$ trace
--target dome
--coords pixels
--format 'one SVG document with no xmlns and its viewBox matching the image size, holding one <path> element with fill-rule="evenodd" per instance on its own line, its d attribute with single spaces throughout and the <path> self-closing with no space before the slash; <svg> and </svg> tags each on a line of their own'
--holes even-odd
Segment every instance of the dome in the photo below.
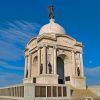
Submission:
<svg viewBox="0 0 100 100">
<path fill-rule="evenodd" d="M 47 34 L 51 33 L 58 34 L 65 34 L 66 33 L 63 27 L 58 24 L 54 22 L 54 19 L 50 19 L 50 23 L 47 24 L 43 26 L 40 30 L 39 35 L 44 34 L 42 33 L 47 33 Z"/>
</svg>

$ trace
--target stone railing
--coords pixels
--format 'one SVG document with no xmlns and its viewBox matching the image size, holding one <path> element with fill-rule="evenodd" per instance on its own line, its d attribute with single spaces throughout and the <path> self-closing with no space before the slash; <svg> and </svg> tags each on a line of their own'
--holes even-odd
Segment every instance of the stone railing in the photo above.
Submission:
<svg viewBox="0 0 100 100">
<path fill-rule="evenodd" d="M 45 99 L 54 100 L 52 99 L 57 100 L 58 97 L 60 99 L 61 97 L 61 100 L 65 98 L 66 99 L 70 97 L 71 95 L 71 93 L 70 88 L 65 85 L 48 85 L 32 84 L 24 84 L 20 85 L 12 86 L 4 88 L 0 88 L 0 100 L 41 100 L 39 99 L 43 100 Z"/>
<path fill-rule="evenodd" d="M 16 99 L 14 100 L 24 100 L 24 85 L 15 85 L 17 86 L 13 86 L 2 88 L 0 88 L 0 100 L 3 99 L 1 100 L 6 99 L 4 100 L 8 99 L 7 100 L 9 99 L 12 100 Z"/>
</svg>

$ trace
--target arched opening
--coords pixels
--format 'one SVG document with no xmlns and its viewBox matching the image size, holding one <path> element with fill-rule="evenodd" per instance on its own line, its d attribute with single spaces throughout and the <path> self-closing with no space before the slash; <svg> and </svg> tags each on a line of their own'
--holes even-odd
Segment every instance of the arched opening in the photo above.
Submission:
<svg viewBox="0 0 100 100">
<path fill-rule="evenodd" d="M 61 57 L 57 57 L 57 74 L 59 75 L 58 78 L 58 83 L 60 84 L 64 84 L 64 62 L 62 58 Z"/>
<path fill-rule="evenodd" d="M 32 62 L 31 71 L 31 76 L 34 77 L 35 77 L 38 72 L 38 56 L 34 56 L 36 57 L 32 58 Z"/>
<path fill-rule="evenodd" d="M 33 64 L 36 64 L 38 59 L 38 57 L 36 55 L 33 60 Z"/>
</svg>

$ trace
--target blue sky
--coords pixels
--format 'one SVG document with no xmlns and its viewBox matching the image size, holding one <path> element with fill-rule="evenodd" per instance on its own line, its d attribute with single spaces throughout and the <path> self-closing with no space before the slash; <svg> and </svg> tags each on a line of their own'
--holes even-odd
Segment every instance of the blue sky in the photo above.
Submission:
<svg viewBox="0 0 100 100">
<path fill-rule="evenodd" d="M 51 3 L 51 0 L 0 0 L 0 86 L 5 86 L 13 84 L 21 83 L 23 81 L 24 63 L 24 49 L 27 43 L 32 37 L 37 35 L 41 26 L 49 22 L 48 17 L 48 7 Z M 83 56 L 84 60 L 84 64 L 85 74 L 87 78 L 87 84 L 90 85 L 100 85 L 100 34 L 100 0 L 52 0 L 55 7 L 55 16 L 56 22 L 62 25 L 65 29 L 67 34 L 73 37 L 79 41 L 83 42 L 84 48 L 84 52 Z"/>
</svg>

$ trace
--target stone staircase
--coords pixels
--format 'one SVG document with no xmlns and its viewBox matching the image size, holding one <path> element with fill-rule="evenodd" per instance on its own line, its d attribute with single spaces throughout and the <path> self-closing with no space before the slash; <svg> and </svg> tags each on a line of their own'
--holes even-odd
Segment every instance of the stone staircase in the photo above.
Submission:
<svg viewBox="0 0 100 100">
<path fill-rule="evenodd" d="M 99 97 L 93 92 L 89 89 L 79 89 L 73 88 L 71 85 L 71 96 L 72 96 L 71 100 L 86 100 L 85 98 L 87 97 L 88 99 L 87 100 L 100 100 L 100 97 Z M 92 97 L 94 99 L 91 99 Z M 90 98 L 90 99 L 89 99 L 89 98 Z"/>
<path fill-rule="evenodd" d="M 72 97 L 95 97 L 98 96 L 91 91 L 92 90 L 86 89 L 88 90 L 84 89 L 73 89 L 71 95 L 72 93 Z"/>
</svg>

